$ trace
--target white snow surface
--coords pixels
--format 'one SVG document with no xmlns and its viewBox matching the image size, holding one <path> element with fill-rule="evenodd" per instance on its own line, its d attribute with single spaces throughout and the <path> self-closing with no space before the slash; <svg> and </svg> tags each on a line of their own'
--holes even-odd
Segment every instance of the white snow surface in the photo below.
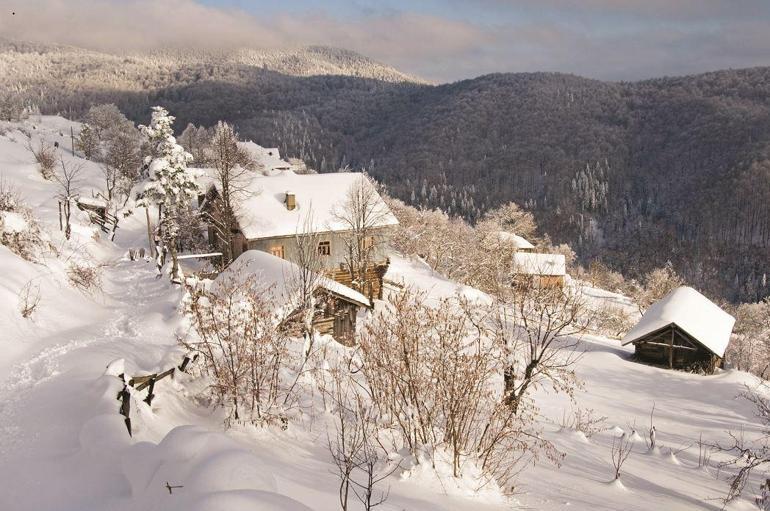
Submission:
<svg viewBox="0 0 770 511">
<path fill-rule="evenodd" d="M 67 242 L 59 231 L 55 184 L 41 179 L 18 126 L 63 147 L 74 124 L 59 117 L 37 117 L 0 134 L 0 167 L 4 178 L 19 188 L 57 252 L 33 264 L 0 245 L 0 496 L 1 511 L 131 511 L 135 510 L 210 511 L 291 511 L 339 509 L 336 477 L 326 445 L 328 418 L 320 407 L 314 419 L 290 423 L 288 430 L 240 425 L 224 430 L 221 409 L 196 399 L 196 376 L 180 373 L 157 383 L 152 407 L 143 402 L 146 393 L 135 393 L 131 401 L 134 437 L 128 436 L 115 398 L 122 385 L 116 374 L 145 375 L 179 364 L 184 353 L 175 340 L 190 328 L 178 311 L 183 291 L 156 275 L 151 262 L 126 260 L 127 248 L 147 246 L 143 210 L 122 220 L 114 242 L 101 237 L 85 216 L 74 215 L 73 239 Z M 458 480 L 428 463 L 407 467 L 381 483 L 391 491 L 381 511 L 504 511 L 515 509 L 602 511 L 719 510 L 728 485 L 713 464 L 727 458 L 715 452 L 711 467 L 699 469 L 697 445 L 678 452 L 675 464 L 666 453 L 702 438 L 709 443 L 729 442 L 726 431 L 741 431 L 748 437 L 757 437 L 763 430 L 750 403 L 735 397 L 758 380 L 735 369 L 702 376 L 641 365 L 628 360 L 633 349 L 605 337 L 587 336 L 579 347 L 583 354 L 575 369 L 584 386 L 571 401 L 542 388 L 535 397 L 543 415 L 544 435 L 565 455 L 560 467 L 545 461 L 526 469 L 515 482 L 513 500 L 488 490 L 475 491 L 472 472 Z M 386 279 L 423 290 L 435 301 L 460 293 L 483 301 L 486 295 L 433 273 L 422 262 L 394 256 Z M 623 471 L 622 484 L 611 483 L 610 447 L 615 436 L 636 426 L 644 438 L 653 402 L 660 456 L 636 443 Z M 558 426 L 559 419 L 575 405 L 607 417 L 606 430 L 589 438 Z M 101 289 L 89 294 L 72 287 L 65 274 L 71 261 L 99 263 L 103 273 Z M 22 318 L 18 308 L 19 290 L 29 282 L 40 287 L 41 303 L 29 318 Z M 101 173 L 94 163 L 78 159 L 85 167 L 80 193 L 89 195 L 101 186 Z M 753 492 L 761 482 L 759 473 L 749 482 L 746 495 L 727 506 L 730 511 L 754 510 Z M 626 303 L 615 295 L 595 292 L 592 299 Z M 346 349 L 328 340 L 330 352 Z M 169 494 L 166 485 L 181 486 Z"/>
<path fill-rule="evenodd" d="M 674 324 L 692 336 L 719 357 L 723 357 L 729 342 L 735 318 L 723 310 L 700 293 L 691 287 L 683 286 L 674 290 L 650 307 L 635 326 L 623 337 L 622 344 L 626 345 L 648 334 L 670 325 Z"/>
<path fill-rule="evenodd" d="M 514 271 L 519 274 L 530 275 L 557 276 L 564 276 L 566 273 L 566 263 L 565 256 L 561 254 L 532 253 L 526 252 L 518 252 L 513 255 L 514 261 Z"/>
<path fill-rule="evenodd" d="M 25 231 L 28 227 L 28 223 L 20 213 L 9 211 L 0 211 L 0 232 L 16 233 Z"/>
<path fill-rule="evenodd" d="M 272 175 L 256 175 L 243 185 L 247 197 L 243 200 L 238 213 L 239 226 L 247 239 L 256 239 L 283 236 L 289 236 L 305 232 L 305 220 L 311 211 L 312 223 L 309 229 L 316 232 L 331 232 L 348 230 L 348 226 L 338 218 L 343 211 L 348 191 L 364 176 L 359 173 L 296 174 L 291 171 L 283 171 Z M 373 227 L 381 227 L 398 224 L 397 220 L 380 198 L 375 205 L 376 212 L 373 216 L 380 219 Z M 287 209 L 285 202 L 286 192 L 295 193 L 296 208 L 292 210 Z M 209 171 L 208 184 L 214 183 Z"/>
</svg>

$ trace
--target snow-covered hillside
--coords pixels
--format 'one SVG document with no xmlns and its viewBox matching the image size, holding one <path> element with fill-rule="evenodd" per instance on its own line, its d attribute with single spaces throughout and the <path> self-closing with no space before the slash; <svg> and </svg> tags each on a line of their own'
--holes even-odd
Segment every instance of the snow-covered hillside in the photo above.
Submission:
<svg viewBox="0 0 770 511">
<path fill-rule="evenodd" d="M 0 127 L 0 179 L 17 189 L 40 224 L 45 242 L 35 262 L 26 260 L 0 245 L 0 495 L 0 509 L 7 510 L 327 510 L 339 509 L 337 480 L 328 449 L 328 418 L 320 404 L 304 419 L 293 422 L 286 428 L 239 426 L 224 431 L 219 410 L 194 398 L 199 381 L 182 372 L 158 382 L 152 407 L 143 403 L 144 393 L 132 399 L 133 437 L 128 437 L 116 397 L 122 386 L 117 374 L 151 374 L 179 364 L 184 354 L 176 338 L 189 327 L 180 312 L 181 289 L 156 276 L 152 262 L 127 260 L 127 249 L 146 245 L 144 214 L 121 218 L 114 243 L 96 229 L 80 211 L 75 214 L 72 240 L 66 241 L 59 229 L 56 183 L 42 179 L 20 129 L 68 148 L 71 122 L 54 116 Z M 547 421 L 542 424 L 547 436 L 565 456 L 561 468 L 544 461 L 520 474 L 510 498 L 491 487 L 474 493 L 472 479 L 455 480 L 441 467 L 404 465 L 386 480 L 391 492 L 380 510 L 444 510 L 571 509 L 578 510 L 719 509 L 727 486 L 712 467 L 698 468 L 698 437 L 709 442 L 725 441 L 727 429 L 753 435 L 761 430 L 750 403 L 736 397 L 756 379 L 736 370 L 705 376 L 662 370 L 629 361 L 630 349 L 611 339 L 589 335 L 579 347 L 585 352 L 575 368 L 584 385 L 572 405 L 566 397 L 541 392 L 536 399 Z M 394 255 L 386 279 L 392 289 L 412 285 L 436 300 L 460 294 L 470 299 L 487 300 L 485 294 L 439 276 L 420 262 Z M 623 485 L 611 484 L 610 446 L 620 433 L 646 435 L 653 404 L 659 449 L 649 453 L 640 437 L 624 469 Z M 604 429 L 590 438 L 559 425 L 575 406 L 606 418 Z M 67 274 L 74 263 L 100 269 L 101 285 L 87 292 L 74 286 Z M 101 185 L 97 166 L 60 150 L 62 159 L 85 166 L 79 193 L 88 196 Z M 40 291 L 40 303 L 27 319 L 19 313 L 19 295 L 30 282 Z M 634 308 L 623 296 L 586 288 L 594 304 Z M 348 350 L 327 337 L 320 340 L 332 355 Z M 754 508 L 748 497 L 730 504 L 735 511 Z"/>
</svg>

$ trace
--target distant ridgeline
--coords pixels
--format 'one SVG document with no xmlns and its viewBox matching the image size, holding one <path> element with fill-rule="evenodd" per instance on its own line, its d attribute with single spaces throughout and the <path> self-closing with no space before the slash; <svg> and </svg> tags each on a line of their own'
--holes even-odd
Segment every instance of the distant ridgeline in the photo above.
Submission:
<svg viewBox="0 0 770 511">
<path fill-rule="evenodd" d="M 163 53 L 118 56 L 71 48 L 5 43 L 0 46 L 0 90 L 8 91 L 3 101 L 31 100 L 43 111 L 77 118 L 93 103 L 114 102 L 132 119 L 146 123 L 150 105 L 162 104 L 178 117 L 177 126 L 181 131 L 188 122 L 210 125 L 222 118 L 235 124 L 242 136 L 300 158 L 321 171 L 363 167 L 389 187 L 390 193 L 414 204 L 441 208 L 473 221 L 487 209 L 511 199 L 534 211 L 543 230 L 556 242 L 569 242 L 583 260 L 597 257 L 628 276 L 635 277 L 670 260 L 691 285 L 730 300 L 753 301 L 770 294 L 766 273 L 770 266 L 770 68 L 723 71 L 694 76 L 629 83 L 608 83 L 558 73 L 497 74 L 445 85 L 429 85 L 348 51 L 312 47 L 291 52 Z"/>
</svg>

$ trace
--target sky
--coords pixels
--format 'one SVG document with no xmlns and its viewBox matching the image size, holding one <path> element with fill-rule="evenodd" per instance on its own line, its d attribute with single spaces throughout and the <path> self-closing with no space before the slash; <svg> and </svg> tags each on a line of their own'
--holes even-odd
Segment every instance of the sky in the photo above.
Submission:
<svg viewBox="0 0 770 511">
<path fill-rule="evenodd" d="M 68 44 L 106 51 L 143 50 L 169 46 L 286 48 L 308 45 L 327 45 L 351 50 L 432 82 L 448 82 L 494 72 L 560 71 L 606 80 L 634 80 L 669 75 L 681 75 L 720 69 L 770 65 L 770 0 L 323 0 L 285 0 L 278 2 L 258 0 L 0 0 L 0 36 L 20 39 Z"/>
</svg>

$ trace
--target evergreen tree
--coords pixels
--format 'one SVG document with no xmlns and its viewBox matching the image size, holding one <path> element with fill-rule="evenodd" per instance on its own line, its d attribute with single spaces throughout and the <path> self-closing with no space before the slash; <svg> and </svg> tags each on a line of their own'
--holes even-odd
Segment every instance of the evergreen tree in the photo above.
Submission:
<svg viewBox="0 0 770 511">
<path fill-rule="evenodd" d="M 174 119 L 163 107 L 157 106 L 153 108 L 150 125 L 139 127 L 147 138 L 153 155 L 146 158 L 149 172 L 149 180 L 145 185 L 140 205 L 147 207 L 151 204 L 157 204 L 159 213 L 157 236 L 163 245 L 161 253 L 170 252 L 172 259 L 172 269 L 171 274 L 172 282 L 180 282 L 179 268 L 177 258 L 177 239 L 179 235 L 179 217 L 191 199 L 195 197 L 198 191 L 195 173 L 188 168 L 188 163 L 192 161 L 192 156 L 174 139 L 172 126 Z M 163 259 L 159 254 L 159 269 L 162 265 Z"/>
</svg>

